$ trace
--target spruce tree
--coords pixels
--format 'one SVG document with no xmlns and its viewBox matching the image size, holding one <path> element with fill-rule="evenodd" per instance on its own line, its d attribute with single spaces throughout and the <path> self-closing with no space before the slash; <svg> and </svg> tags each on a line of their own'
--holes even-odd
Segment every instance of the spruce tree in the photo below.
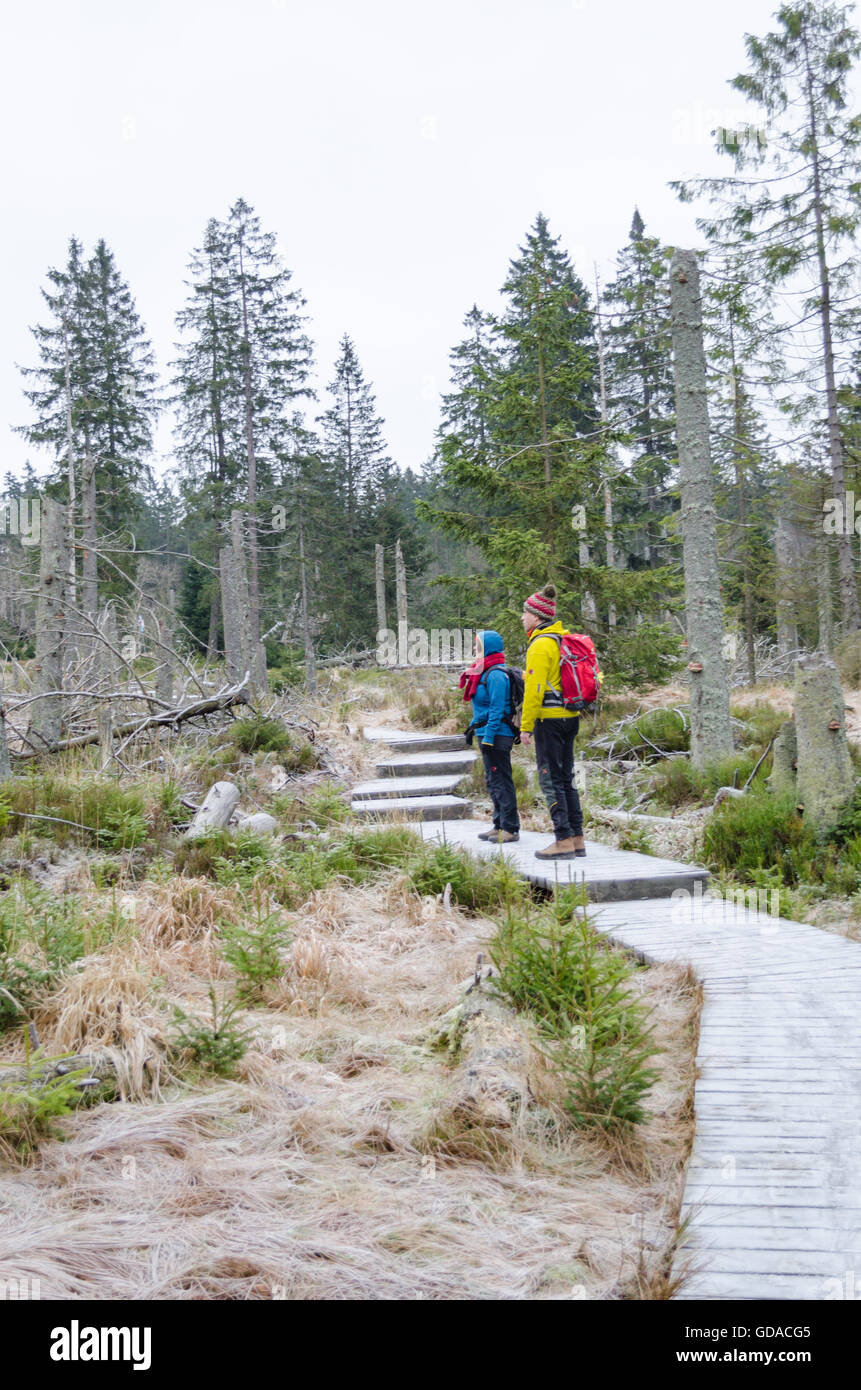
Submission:
<svg viewBox="0 0 861 1390">
<path fill-rule="evenodd" d="M 292 274 L 280 261 L 274 234 L 263 231 L 259 218 L 243 199 L 237 200 L 224 221 L 209 220 L 201 246 L 192 255 L 186 302 L 176 319 L 182 338 L 173 368 L 173 398 L 177 408 L 177 450 L 185 512 L 195 536 L 194 553 L 208 568 L 206 585 L 210 607 L 208 649 L 214 650 L 218 625 L 218 586 L 213 565 L 231 507 L 244 504 L 247 511 L 253 637 L 260 632 L 261 597 L 277 569 L 278 534 L 267 528 L 265 519 L 272 504 L 281 500 L 275 493 L 296 434 L 296 402 L 312 394 L 308 384 L 313 349 L 303 327 L 304 298 L 291 284 Z M 186 586 L 194 610 L 202 602 L 197 586 L 188 580 Z"/>
<path fill-rule="evenodd" d="M 653 567 L 676 559 L 663 535 L 662 521 L 674 508 L 668 492 L 676 450 L 674 428 L 674 400 L 667 272 L 670 252 L 656 238 L 647 236 L 639 210 L 635 208 L 627 244 L 617 255 L 617 277 L 605 287 L 603 299 L 608 311 L 606 338 L 607 406 L 611 420 L 629 435 L 630 462 L 625 486 L 619 489 L 614 521 L 620 538 L 627 538 L 631 564 Z M 638 531 L 643 541 L 635 543 Z"/>
<path fill-rule="evenodd" d="M 147 482 L 153 423 L 158 409 L 153 352 L 129 288 L 104 240 L 99 241 L 89 261 L 84 261 L 80 242 L 72 238 L 65 270 L 47 272 L 51 288 L 42 293 L 51 315 L 48 323 L 32 329 L 38 345 L 40 364 L 23 372 L 35 384 L 24 391 L 37 419 L 20 430 L 31 443 L 47 446 L 54 452 L 57 479 L 62 478 L 72 526 L 81 518 L 77 531 L 83 542 L 84 607 L 93 618 L 96 604 L 96 552 L 99 532 L 127 530 L 141 514 L 143 490 Z M 123 588 L 114 566 L 104 573 L 108 592 Z M 75 602 L 74 585 L 69 584 L 70 604 Z"/>
<path fill-rule="evenodd" d="M 344 334 L 328 391 L 331 403 L 318 419 L 321 435 L 318 460 L 312 484 L 307 469 L 305 481 L 306 511 L 311 536 L 318 535 L 326 558 L 325 594 L 330 618 L 328 629 L 330 641 L 345 645 L 359 641 L 370 642 L 375 628 L 373 556 L 377 542 L 391 548 L 400 537 L 412 576 L 421 570 L 424 558 L 418 539 L 416 524 L 401 495 L 400 475 L 389 455 L 372 388 L 366 380 L 352 340 Z"/>
</svg>

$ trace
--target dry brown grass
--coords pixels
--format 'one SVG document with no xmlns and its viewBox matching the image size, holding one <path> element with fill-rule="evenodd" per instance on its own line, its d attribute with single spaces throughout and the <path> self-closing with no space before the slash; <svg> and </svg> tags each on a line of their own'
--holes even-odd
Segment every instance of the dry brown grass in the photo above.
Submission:
<svg viewBox="0 0 861 1390">
<path fill-rule="evenodd" d="M 163 1017 L 153 1002 L 154 980 L 134 949 L 121 949 L 88 957 L 34 1013 L 39 1040 L 49 1054 L 80 1053 L 105 1049 L 114 1064 L 121 1096 L 125 1100 L 157 1098 L 167 1075 L 166 1053 L 167 1049 Z"/>
<path fill-rule="evenodd" d="M 453 1064 L 426 1044 L 431 1025 L 455 1003 L 492 926 L 411 894 L 395 874 L 374 888 L 329 887 L 297 913 L 285 974 L 264 1008 L 246 1016 L 257 1034 L 235 1082 L 217 1082 L 188 1095 L 168 1086 L 162 1070 L 160 1104 L 103 1105 L 70 1118 L 68 1142 L 47 1144 L 37 1165 L 21 1175 L 0 1175 L 0 1204 L 9 1212 L 0 1242 L 0 1278 L 41 1278 L 43 1297 L 146 1299 L 608 1298 L 665 1296 L 667 1247 L 672 1243 L 689 1131 L 693 997 L 687 980 L 666 965 L 637 974 L 654 1006 L 664 1044 L 653 1115 L 630 1151 L 554 1125 L 547 1093 L 501 1137 L 471 1129 L 428 1137 L 451 1092 Z M 152 980 L 144 967 L 154 950 L 170 956 L 184 944 L 172 919 L 161 929 L 152 918 L 146 950 L 94 958 L 49 1002 L 38 1023 L 51 1047 L 105 1046 L 131 1052 L 129 1095 L 155 1095 L 142 1056 L 162 1057 L 161 1017 L 152 1004 Z M 186 914 L 202 942 L 214 927 L 199 896 Z M 168 897 L 155 894 L 156 907 L 167 911 Z"/>
</svg>

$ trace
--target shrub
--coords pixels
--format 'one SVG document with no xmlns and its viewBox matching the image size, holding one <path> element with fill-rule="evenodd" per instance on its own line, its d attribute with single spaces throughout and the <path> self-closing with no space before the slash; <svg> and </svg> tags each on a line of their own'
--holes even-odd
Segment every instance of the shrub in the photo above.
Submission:
<svg viewBox="0 0 861 1390">
<path fill-rule="evenodd" d="M 407 865 L 407 874 L 414 889 L 421 894 L 441 894 L 450 883 L 452 899 L 464 909 L 475 912 L 487 912 L 525 902 L 529 892 L 528 885 L 505 858 L 479 859 L 444 844 L 423 847 Z"/>
<path fill-rule="evenodd" d="M 249 717 L 235 722 L 224 736 L 225 741 L 229 741 L 242 752 L 249 754 L 259 751 L 280 751 L 291 747 L 291 738 L 289 732 L 278 719 L 263 717 Z"/>
<path fill-rule="evenodd" d="M 408 716 L 411 723 L 420 728 L 432 728 L 444 721 L 452 718 L 462 721 L 461 727 L 465 728 L 470 721 L 469 706 L 463 700 L 461 691 L 450 686 L 435 687 L 422 693 L 408 706 Z"/>
<path fill-rule="evenodd" d="M 0 898 L 0 1030 L 19 1024 L 28 1015 L 43 993 L 71 962 L 79 958 L 84 952 L 84 933 L 77 901 L 70 897 L 58 897 L 35 885 L 22 883 Z"/>
<path fill-rule="evenodd" d="M 663 683 L 682 666 L 680 635 L 666 624 L 645 621 L 632 628 L 619 627 L 607 633 L 600 653 L 602 668 L 607 672 L 606 687 L 608 691 L 625 686 L 637 687 Z"/>
<path fill-rule="evenodd" d="M 243 1003 L 259 999 L 268 983 L 279 977 L 282 972 L 281 953 L 289 943 L 290 937 L 279 910 L 270 908 L 259 886 L 254 893 L 255 922 L 251 927 L 240 923 L 225 923 L 222 928 L 222 953 L 225 959 L 235 970 L 238 978 L 237 997 Z"/>
<path fill-rule="evenodd" d="M 232 837 L 225 829 L 211 830 L 205 834 L 182 840 L 176 850 L 174 858 L 174 867 L 177 874 L 195 878 L 202 877 L 215 878 L 217 862 L 229 855 L 232 847 Z"/>
<path fill-rule="evenodd" d="M 717 790 L 723 786 L 743 787 L 757 763 L 760 754 L 740 751 L 701 769 L 694 768 L 688 758 L 674 758 L 657 763 L 650 773 L 654 799 L 659 805 L 672 809 L 690 800 L 712 801 Z M 757 774 L 757 782 L 766 777 L 770 767 L 769 759 L 764 759 Z"/>
<path fill-rule="evenodd" d="M 665 753 L 688 751 L 690 744 L 690 725 L 688 712 L 683 708 L 678 711 L 674 709 L 658 709 L 647 711 L 636 717 L 617 733 L 615 750 L 616 754 L 625 753 L 642 757 L 647 761 L 655 756 L 654 750 L 650 745 Z"/>
<path fill-rule="evenodd" d="M 350 808 L 338 787 L 331 782 L 326 782 L 315 790 L 308 799 L 308 807 L 311 818 L 318 824 L 330 825 L 342 822 L 350 816 Z"/>
<path fill-rule="evenodd" d="M 546 1054 L 565 1087 L 565 1109 L 577 1126 L 596 1126 L 606 1129 L 639 1123 L 644 1119 L 643 1100 L 658 1075 L 649 1064 L 658 1051 L 648 1021 L 648 1011 L 628 986 L 635 968 L 622 953 L 608 947 L 576 905 L 581 889 L 559 894 L 553 909 L 525 918 L 511 914 L 491 944 L 490 953 L 498 972 L 495 981 L 496 993 L 533 1018 L 546 1042 Z"/>
<path fill-rule="evenodd" d="M 755 871 L 779 867 L 785 884 L 791 885 L 801 882 L 811 871 L 811 862 L 815 852 L 815 838 L 797 811 L 792 797 L 773 797 L 764 792 L 726 801 L 711 818 L 704 830 L 703 849 L 709 867 L 731 871 L 742 879 L 749 879 Z"/>
<path fill-rule="evenodd" d="M 788 716 L 777 710 L 766 701 L 759 701 L 750 707 L 731 707 L 731 714 L 746 725 L 741 739 L 744 745 L 758 745 L 760 753 L 776 735 Z"/>
<path fill-rule="evenodd" d="M 40 833 L 49 836 L 59 844 L 76 843 L 115 851 L 135 848 L 147 839 L 149 831 L 144 811 L 143 794 L 136 790 L 124 790 L 111 779 L 89 778 L 73 782 L 54 773 L 31 774 L 15 777 L 4 788 L 4 814 L 0 821 L 0 834 L 17 834 L 38 827 Z"/>
<path fill-rule="evenodd" d="M 64 1137 L 56 1121 L 70 1114 L 87 1097 L 78 1084 L 88 1074 L 83 1069 L 45 1078 L 40 1075 L 38 1063 L 45 1060 L 39 1052 L 30 1054 L 28 1034 L 25 1029 L 27 1051 L 25 1067 L 27 1075 L 24 1079 L 7 1079 L 10 1069 L 0 1069 L 0 1156 L 25 1164 L 31 1160 L 43 1139 Z"/>
<path fill-rule="evenodd" d="M 219 1002 L 211 984 L 208 991 L 211 1011 L 210 1021 L 206 1022 L 190 1016 L 178 1006 L 174 1007 L 174 1034 L 171 1040 L 171 1050 L 175 1053 L 186 1053 L 202 1070 L 222 1076 L 230 1076 L 235 1072 L 236 1066 L 248 1050 L 249 1032 L 236 1026 L 235 1017 L 240 1005 L 236 1000 Z"/>
</svg>

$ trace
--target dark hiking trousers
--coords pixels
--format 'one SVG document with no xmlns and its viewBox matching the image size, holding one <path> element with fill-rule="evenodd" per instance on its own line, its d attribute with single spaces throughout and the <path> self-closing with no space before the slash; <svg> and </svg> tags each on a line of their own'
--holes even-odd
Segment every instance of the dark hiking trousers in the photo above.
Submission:
<svg viewBox="0 0 861 1390">
<path fill-rule="evenodd" d="M 534 737 L 539 783 L 549 810 L 557 841 L 583 834 L 582 812 L 579 794 L 573 782 L 574 762 L 574 743 L 579 727 L 579 717 L 537 720 L 534 727 Z"/>
<path fill-rule="evenodd" d="M 493 828 L 517 834 L 520 828 L 516 796 L 511 767 L 511 751 L 514 741 L 513 737 L 499 734 L 495 738 L 492 748 L 480 744 L 484 766 L 487 788 L 493 804 Z"/>
</svg>

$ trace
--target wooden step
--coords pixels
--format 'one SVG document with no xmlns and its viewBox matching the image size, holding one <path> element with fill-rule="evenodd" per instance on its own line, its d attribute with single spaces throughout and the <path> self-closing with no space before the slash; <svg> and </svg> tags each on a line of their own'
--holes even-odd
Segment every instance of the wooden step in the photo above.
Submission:
<svg viewBox="0 0 861 1390">
<path fill-rule="evenodd" d="M 468 748 L 463 734 L 437 734 L 379 728 L 364 728 L 363 733 L 365 739 L 373 743 L 385 744 L 400 753 L 442 752 L 463 751 Z"/>
<path fill-rule="evenodd" d="M 426 797 L 416 796 L 370 799 L 351 802 L 351 809 L 354 815 L 367 819 L 383 819 L 437 821 L 458 820 L 471 815 L 473 807 L 471 801 L 455 796 L 448 795 Z"/>
<path fill-rule="evenodd" d="M 384 762 L 377 764 L 376 769 L 378 777 L 399 777 L 420 776 L 424 774 L 449 775 L 466 775 L 470 770 L 478 755 L 474 751 L 453 752 L 440 751 L 415 754 L 404 753 L 395 755 Z"/>
<path fill-rule="evenodd" d="M 385 777 L 360 783 L 352 789 L 352 797 L 354 801 L 359 801 L 384 797 L 427 796 L 454 794 L 464 778 L 464 774 L 431 775 L 408 777 Z"/>
</svg>

